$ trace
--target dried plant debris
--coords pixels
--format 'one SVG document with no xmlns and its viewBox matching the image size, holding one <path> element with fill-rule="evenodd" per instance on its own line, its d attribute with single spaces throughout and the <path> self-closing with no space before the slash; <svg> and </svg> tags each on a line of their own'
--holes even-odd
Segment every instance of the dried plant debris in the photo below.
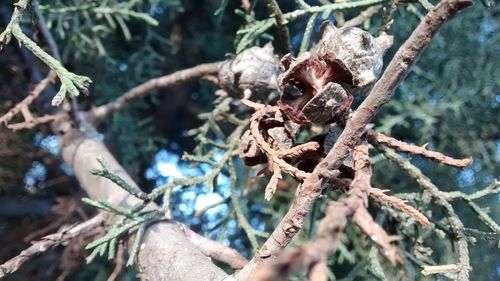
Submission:
<svg viewBox="0 0 500 281">
<path fill-rule="evenodd" d="M 300 124 L 317 123 L 332 123 L 340 120 L 348 111 L 354 96 L 359 95 L 365 95 L 380 75 L 383 63 L 383 55 L 392 43 L 392 37 L 384 35 L 377 38 L 372 37 L 369 33 L 361 29 L 354 27 L 336 28 L 331 23 L 327 22 L 322 25 L 322 33 L 321 38 L 311 51 L 304 53 L 295 59 L 289 54 L 283 57 L 281 64 L 284 70 L 278 82 L 283 89 L 283 94 L 278 104 L 288 117 L 295 122 Z"/>
<path fill-rule="evenodd" d="M 254 47 L 247 49 L 235 56 L 233 55 L 220 66 L 218 77 L 220 82 L 220 86 L 232 96 L 240 98 L 249 93 L 256 99 L 265 99 L 269 94 L 278 89 L 277 83 L 277 79 L 279 75 L 279 62 L 278 57 L 273 54 L 274 49 L 271 44 L 267 44 L 263 47 Z"/>
<path fill-rule="evenodd" d="M 280 111 L 276 111 L 272 116 L 267 116 L 260 121 L 259 126 L 261 135 L 263 136 L 265 140 L 274 150 L 279 151 L 290 149 L 293 145 L 293 139 L 297 131 L 298 127 L 288 121 L 285 121 Z M 251 135 L 250 130 L 246 130 L 240 141 L 240 157 L 246 165 L 252 166 L 265 163 L 268 161 L 267 157 Z"/>
</svg>

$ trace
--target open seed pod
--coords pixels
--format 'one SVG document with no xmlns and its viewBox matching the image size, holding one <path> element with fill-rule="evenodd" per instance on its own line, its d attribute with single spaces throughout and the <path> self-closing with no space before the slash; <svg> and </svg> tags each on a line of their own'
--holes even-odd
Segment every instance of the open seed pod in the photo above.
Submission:
<svg viewBox="0 0 500 281">
<path fill-rule="evenodd" d="M 278 104 L 288 117 L 299 124 L 316 123 L 332 123 L 337 121 L 345 115 L 351 104 L 354 95 L 363 95 L 367 93 L 380 74 L 383 62 L 382 58 L 385 51 L 392 43 L 392 37 L 386 36 L 375 38 L 365 31 L 356 27 L 336 28 L 329 22 L 325 22 L 322 26 L 321 39 L 313 48 L 311 52 L 302 54 L 296 59 L 287 54 L 280 62 L 284 71 L 278 82 L 283 89 L 283 94 Z"/>
<path fill-rule="evenodd" d="M 282 64 L 286 69 L 279 81 L 283 88 L 283 94 L 278 104 L 280 107 L 290 119 L 299 124 L 331 122 L 335 122 L 345 114 L 352 101 L 352 96 L 344 89 L 342 85 L 352 83 L 353 79 L 351 73 L 343 63 L 330 54 L 326 54 L 320 57 L 305 53 L 295 60 L 289 54 L 282 59 Z"/>
<path fill-rule="evenodd" d="M 231 96 L 241 98 L 245 90 L 250 90 L 252 96 L 256 99 L 264 99 L 273 91 L 277 90 L 277 80 L 279 73 L 279 61 L 273 52 L 273 48 L 271 44 L 267 44 L 263 47 L 252 47 L 243 51 L 236 56 L 232 55 L 229 59 L 222 63 L 219 69 L 218 75 L 220 86 Z"/>
</svg>

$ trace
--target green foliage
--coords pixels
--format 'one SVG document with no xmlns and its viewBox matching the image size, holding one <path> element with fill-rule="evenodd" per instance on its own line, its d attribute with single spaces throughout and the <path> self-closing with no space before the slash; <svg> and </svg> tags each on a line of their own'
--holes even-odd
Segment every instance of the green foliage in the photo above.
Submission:
<svg viewBox="0 0 500 281">
<path fill-rule="evenodd" d="M 89 77 L 77 75 L 69 71 L 58 61 L 42 49 L 33 41 L 23 33 L 20 23 L 24 12 L 27 8 L 28 4 L 28 0 L 20 0 L 14 4 L 15 8 L 11 20 L 5 29 L 0 35 L 0 51 L 4 44 L 8 44 L 13 36 L 23 45 L 47 65 L 50 69 L 56 73 L 59 78 L 61 83 L 61 87 L 52 101 L 52 106 L 57 106 L 61 104 L 68 93 L 70 97 L 77 97 L 81 91 L 82 92 L 88 95 L 88 87 L 92 81 Z"/>
<path fill-rule="evenodd" d="M 216 107 L 212 112 L 205 114 L 200 114 L 199 118 L 206 121 L 199 128 L 193 129 L 187 134 L 197 135 L 198 145 L 194 150 L 195 154 L 185 154 L 182 158 L 196 164 L 205 163 L 211 166 L 211 171 L 202 176 L 188 176 L 177 178 L 162 186 L 158 187 L 148 194 L 129 184 L 118 175 L 109 169 L 103 159 L 97 158 L 102 168 L 92 170 L 91 174 L 108 179 L 142 202 L 129 208 L 117 206 L 105 201 L 95 201 L 84 197 L 84 202 L 97 208 L 122 217 L 121 221 L 116 224 L 102 237 L 87 245 L 86 249 L 94 249 L 87 259 L 88 264 L 98 256 L 104 256 L 108 251 L 108 257 L 113 257 L 117 241 L 132 230 L 137 230 L 130 256 L 127 265 L 132 265 L 139 248 L 147 226 L 156 221 L 170 218 L 169 202 L 172 189 L 177 186 L 193 186 L 203 184 L 208 190 L 214 190 L 214 183 L 218 175 L 226 168 L 230 176 L 232 189 L 236 184 L 236 172 L 233 161 L 233 153 L 238 150 L 239 140 L 249 121 L 243 121 L 229 111 L 232 98 L 224 96 L 215 101 Z M 234 191 L 231 198 L 235 209 L 235 215 L 242 226 L 247 232 L 249 238 L 256 251 L 258 246 L 255 235 L 268 236 L 253 229 L 244 216 Z M 163 195 L 163 207 L 153 211 L 143 211 L 147 204 Z M 233 127 L 231 134 L 227 136 L 220 127 L 222 123 Z M 213 158 L 219 152 L 224 153 L 216 162 Z M 221 145 L 217 139 L 226 140 Z"/>
<path fill-rule="evenodd" d="M 307 42 L 303 43 L 303 47 L 301 47 L 301 51 L 304 51 L 308 45 L 312 28 L 314 21 L 312 19 L 321 14 L 323 18 L 327 18 L 333 11 L 342 11 L 352 9 L 361 8 L 378 4 L 383 3 L 385 0 L 358 0 L 354 1 L 351 1 L 339 3 L 320 5 L 321 6 L 301 6 L 300 8 L 288 13 L 283 14 L 283 18 L 287 23 L 308 15 L 310 16 L 310 23 L 306 28 L 306 34 L 310 34 L 306 38 Z M 272 27 L 276 25 L 276 19 L 273 17 L 261 20 L 257 20 L 241 11 L 237 11 L 237 14 L 244 16 L 244 18 L 248 23 L 236 33 L 235 44 L 236 54 L 242 51 L 253 44 L 255 40 L 262 36 Z"/>
<path fill-rule="evenodd" d="M 68 45 L 63 54 L 66 58 L 70 54 L 76 58 L 96 52 L 100 56 L 105 56 L 108 51 L 107 42 L 110 36 L 116 35 L 119 31 L 125 41 L 130 41 L 139 39 L 138 34 L 132 30 L 130 26 L 142 22 L 147 25 L 152 26 L 158 26 L 159 21 L 151 16 L 157 7 L 168 8 L 172 8 L 179 11 L 181 5 L 177 0 L 165 1 L 150 0 L 145 2 L 136 0 L 123 1 L 113 0 L 98 1 L 94 0 L 90 1 L 73 1 L 69 3 L 59 0 L 53 0 L 45 3 L 40 7 L 45 16 L 48 26 L 60 39 L 68 41 Z"/>
</svg>

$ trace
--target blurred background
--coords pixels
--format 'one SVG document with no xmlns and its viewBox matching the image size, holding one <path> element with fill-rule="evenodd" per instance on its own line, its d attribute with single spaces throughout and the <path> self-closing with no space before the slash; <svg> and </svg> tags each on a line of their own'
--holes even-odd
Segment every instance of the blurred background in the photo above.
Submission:
<svg viewBox="0 0 500 281">
<path fill-rule="evenodd" d="M 375 130 L 407 142 L 421 145 L 457 158 L 474 157 L 474 165 L 462 170 L 446 167 L 418 157 L 411 159 L 442 191 L 460 190 L 465 193 L 472 193 L 489 185 L 500 173 L 500 69 L 500 10 L 495 3 L 489 9 L 477 3 L 443 27 L 412 71 L 374 121 Z M 40 8 L 57 43 L 64 63 L 72 72 L 91 77 L 93 81 L 89 96 L 79 98 L 80 107 L 84 110 L 111 101 L 129 89 L 152 78 L 202 63 L 224 60 L 225 54 L 234 52 L 235 34 L 246 22 L 233 11 L 242 9 L 242 1 L 207 0 L 203 1 L 183 0 L 105 1 L 108 6 L 127 4 L 134 10 L 145 14 L 158 21 L 158 26 L 153 26 L 146 19 L 130 17 L 114 23 L 94 9 L 102 2 L 94 0 L 49 0 L 40 2 Z M 81 202 L 82 193 L 72 173 L 58 155 L 58 141 L 47 126 L 13 132 L 2 126 L 0 132 L 0 261 L 6 261 L 28 246 L 30 241 L 55 232 L 63 225 L 80 222 L 94 216 L 95 210 Z M 143 189 L 149 191 L 176 176 L 204 174 L 209 167 L 191 165 L 181 160 L 183 151 L 191 151 L 196 144 L 192 137 L 185 136 L 187 131 L 200 125 L 197 114 L 211 111 L 216 85 L 200 80 L 176 85 L 167 89 L 156 90 L 143 99 L 135 101 L 103 121 L 98 128 L 102 138 L 114 155 Z M 214 192 L 200 186 L 174 191 L 171 206 L 176 219 L 189 225 L 195 230 L 231 246 L 248 256 L 252 254 L 250 242 L 238 224 L 228 198 L 230 190 L 228 176 L 220 174 Z M 75 239 L 67 246 L 51 250 L 27 263 L 7 280 L 106 280 L 114 269 L 116 261 L 99 260 L 85 266 L 85 245 L 105 230 L 97 229 L 89 235 Z M 47 68 L 23 48 L 12 42 L 0 54 L 0 115 L 23 99 L 31 87 L 45 76 Z M 293 195 L 294 183 L 284 187 L 270 203 L 263 200 L 263 187 L 237 191 L 249 222 L 257 231 L 270 232 L 283 215 Z M 500 253 L 498 241 L 478 241 L 470 246 L 472 270 L 470 280 L 500 280 Z M 418 191 L 418 186 L 399 167 L 373 152 L 375 185 L 395 192 L 410 193 Z M 425 10 L 417 4 L 399 6 L 390 32 L 395 38 L 393 46 L 386 55 L 387 62 L 417 24 Z M 335 256 L 335 275 L 346 280 L 372 280 L 363 271 L 355 268 L 363 259 L 364 249 L 357 249 L 350 241 Z M 434 245 L 427 240 L 420 250 L 439 264 L 452 261 L 447 244 Z M 457 200 L 453 205 L 467 227 L 488 230 L 464 202 Z M 494 194 L 476 202 L 498 223 L 500 217 L 500 195 Z M 23 19 L 24 30 L 42 46 L 47 46 L 36 25 L 37 18 L 32 10 Z M 301 18 L 290 24 L 292 49 L 298 51 L 307 18 Z M 4 29 L 10 19 L 13 1 L 3 0 L 0 4 L 0 30 Z M 262 1 L 252 1 L 252 11 L 257 19 L 269 17 Z M 49 110 L 50 97 L 42 97 L 32 105 L 33 111 L 42 113 Z M 374 33 L 380 24 L 382 12 L 361 26 Z M 125 268 L 118 276 L 118 280 L 136 280 L 134 268 Z M 314 231 L 307 227 L 293 243 L 299 244 L 308 240 Z M 297 8 L 295 1 L 278 1 L 284 13 Z M 237 169 L 240 178 L 248 177 L 253 172 L 241 164 Z M 276 34 L 272 28 L 268 34 L 255 43 L 262 46 Z M 433 219 L 439 220 L 443 216 L 441 208 L 430 207 Z M 212 204 L 218 204 L 198 217 L 195 213 Z M 343 13 L 347 19 L 357 15 L 360 9 Z M 395 222 L 377 217 L 388 227 Z M 253 186 L 262 186 L 266 179 L 259 179 Z M 319 19 L 312 39 L 317 38 Z M 306 1 L 313 5 L 329 1 Z M 356 229 L 351 226 L 345 231 L 355 233 Z M 319 215 L 311 217 L 312 227 Z"/>
</svg>

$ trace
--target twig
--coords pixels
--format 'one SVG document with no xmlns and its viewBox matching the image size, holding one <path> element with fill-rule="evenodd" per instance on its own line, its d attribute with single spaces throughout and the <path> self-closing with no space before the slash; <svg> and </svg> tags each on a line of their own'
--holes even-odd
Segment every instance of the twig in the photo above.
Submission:
<svg viewBox="0 0 500 281">
<path fill-rule="evenodd" d="M 202 217 L 205 212 L 208 211 L 208 210 L 223 204 L 226 204 L 231 201 L 229 200 L 232 198 L 228 197 L 224 199 L 222 199 L 204 207 L 200 209 L 195 212 L 194 216 L 198 218 Z"/>
<path fill-rule="evenodd" d="M 369 130 L 367 135 L 370 141 L 379 143 L 397 150 L 399 151 L 408 153 L 414 155 L 419 155 L 425 157 L 442 164 L 451 166 L 459 168 L 464 168 L 472 164 L 473 162 L 472 158 L 460 159 L 456 159 L 445 155 L 439 152 L 426 150 L 425 146 L 418 146 L 409 144 L 377 132 Z"/>
<path fill-rule="evenodd" d="M 305 9 L 310 8 L 310 5 L 308 4 L 303 0 L 296 0 L 294 1 L 298 4 L 301 9 Z"/>
<path fill-rule="evenodd" d="M 290 38 L 289 31 L 287 25 L 287 21 L 283 18 L 283 14 L 276 0 L 265 0 L 267 8 L 269 11 L 272 17 L 274 17 L 276 21 L 277 31 L 284 53 L 290 53 Z"/>
<path fill-rule="evenodd" d="M 500 193 L 500 181 L 496 179 L 494 179 L 487 187 L 474 193 L 470 194 L 466 194 L 462 192 L 458 191 L 447 192 L 443 192 L 447 199 L 454 200 L 458 199 L 462 199 L 467 201 L 471 201 L 476 200 L 488 195 L 493 195 L 499 193 Z"/>
<path fill-rule="evenodd" d="M 390 28 L 391 27 L 394 20 L 393 18 L 398 6 L 397 0 L 390 0 L 385 6 L 383 19 L 378 31 L 378 34 L 381 35 L 387 33 Z"/>
<path fill-rule="evenodd" d="M 362 24 L 367 20 L 369 19 L 379 11 L 382 7 L 382 5 L 376 5 L 369 7 L 363 11 L 357 16 L 345 22 L 342 26 L 343 27 L 352 27 L 357 26 Z"/>
<path fill-rule="evenodd" d="M 103 215 L 98 215 L 89 220 L 69 228 L 65 228 L 56 233 L 46 236 L 35 242 L 28 248 L 24 250 L 17 256 L 0 265 L 0 279 L 16 271 L 26 262 L 32 258 L 50 249 L 63 244 L 73 238 L 93 230 L 104 221 Z"/>
<path fill-rule="evenodd" d="M 54 81 L 57 76 L 54 71 L 50 71 L 47 76 L 41 81 L 35 87 L 29 94 L 29 95 L 11 109 L 4 115 L 0 117 L 0 123 L 7 124 L 16 114 L 20 112 L 23 107 L 28 107 L 41 93 L 50 83 L 54 83 Z"/>
<path fill-rule="evenodd" d="M 246 218 L 243 211 L 238 197 L 236 191 L 236 184 L 237 176 L 232 159 L 228 164 L 228 169 L 230 176 L 230 197 L 238 224 L 243 229 L 246 234 L 251 245 L 254 250 L 257 250 L 259 245 L 257 241 L 255 229 L 251 225 Z"/>
<path fill-rule="evenodd" d="M 299 48 L 299 55 L 305 52 L 309 49 L 311 36 L 314 30 L 315 23 L 318 16 L 318 14 L 312 14 L 308 20 L 305 29 L 304 28 L 303 38 Z"/>
<path fill-rule="evenodd" d="M 40 9 L 39 0 L 32 0 L 32 5 L 38 20 L 37 24 L 47 43 L 49 47 L 51 55 L 58 61 L 62 63 L 62 59 L 57 45 L 53 36 L 48 27 L 44 16 Z M 80 129 L 83 129 L 85 122 L 81 119 L 83 118 L 79 111 L 79 107 L 77 99 L 71 99 L 71 109 L 72 117 L 76 124 Z M 62 112 L 62 109 L 57 110 Z"/>
<path fill-rule="evenodd" d="M 433 36 L 445 22 L 451 18 L 459 11 L 473 4 L 472 0 L 446 0 L 441 2 L 427 14 L 404 44 L 399 49 L 387 67 L 380 80 L 376 83 L 368 96 L 353 114 L 352 118 L 348 120 L 346 127 L 332 149 L 325 158 L 304 181 L 302 185 L 297 191 L 294 199 L 287 213 L 273 232 L 270 237 L 252 259 L 236 276 L 240 280 L 247 280 L 258 265 L 267 260 L 274 258 L 290 241 L 303 225 L 306 216 L 312 208 L 314 202 L 320 195 L 323 174 L 328 177 L 332 175 L 349 153 L 365 131 L 366 127 L 382 105 L 389 101 L 395 88 L 406 76 L 415 62 L 430 42 Z"/>
<path fill-rule="evenodd" d="M 485 232 L 474 229 L 469 228 L 465 228 L 464 231 L 465 234 L 469 237 L 471 237 L 477 239 L 486 240 L 499 241 L 500 239 L 500 232 Z"/>
<path fill-rule="evenodd" d="M 483 210 L 475 203 L 473 201 L 467 200 L 466 201 L 467 203 L 472 210 L 477 214 L 479 219 L 492 230 L 497 233 L 500 233 L 500 226 Z"/>
<path fill-rule="evenodd" d="M 371 169 L 368 154 L 368 145 L 365 143 L 355 147 L 354 160 L 356 173 L 347 197 L 339 202 L 330 202 L 327 208 L 326 214 L 319 224 L 318 234 L 316 240 L 296 249 L 292 249 L 284 253 L 278 259 L 274 264 L 266 264 L 261 268 L 252 276 L 252 280 L 262 281 L 281 280 L 288 280 L 290 276 L 307 270 L 312 269 L 310 276 L 318 279 L 309 279 L 312 280 L 327 280 L 325 273 L 326 261 L 328 253 L 335 250 L 348 218 L 350 218 L 371 238 L 382 248 L 382 252 L 393 262 L 400 259 L 397 249 L 390 245 L 390 239 L 380 226 L 377 225 L 366 210 L 368 194 L 370 190 Z"/>
<path fill-rule="evenodd" d="M 433 184 L 420 170 L 409 161 L 403 158 L 395 152 L 378 144 L 376 148 L 380 150 L 388 159 L 396 163 L 414 179 L 422 189 L 428 192 L 436 199 L 436 203 L 442 206 L 446 210 L 449 225 L 452 232 L 455 236 L 454 242 L 453 242 L 460 268 L 457 275 L 457 279 L 460 281 L 465 281 L 469 280 L 469 269 L 470 271 L 469 255 L 467 243 L 467 238 L 464 232 L 464 225 L 455 212 L 451 204 L 447 201 L 445 197 L 438 187 Z"/>
<path fill-rule="evenodd" d="M 448 265 L 427 266 L 424 266 L 422 271 L 422 275 L 426 276 L 436 274 L 454 273 L 458 273 L 464 270 L 461 264 L 450 264 Z"/>
<path fill-rule="evenodd" d="M 383 205 L 388 205 L 405 213 L 414 218 L 418 222 L 423 225 L 429 225 L 430 223 L 427 217 L 411 206 L 407 205 L 404 201 L 397 197 L 388 195 L 384 192 L 388 191 L 377 188 L 371 187 L 370 192 L 370 197 L 379 203 Z M 328 180 L 331 184 L 344 190 L 349 190 L 351 184 L 351 180 L 346 178 L 332 178 Z"/>
<path fill-rule="evenodd" d="M 52 101 L 52 106 L 58 106 L 68 94 L 72 97 L 77 97 L 81 93 L 88 94 L 88 86 L 92 83 L 91 79 L 85 76 L 79 76 L 69 71 L 57 60 L 48 54 L 26 35 L 23 32 L 20 25 L 21 18 L 28 5 L 29 0 L 20 0 L 14 4 L 15 8 L 11 20 L 4 31 L 0 35 L 0 51 L 3 46 L 9 43 L 13 36 L 31 52 L 46 64 L 49 68 L 55 72 L 61 81 L 61 85 L 60 89 Z"/>
<path fill-rule="evenodd" d="M 483 210 L 473 201 L 488 195 L 492 194 L 496 194 L 500 192 L 500 182 L 495 178 L 489 186 L 472 194 L 465 194 L 459 191 L 447 192 L 441 192 L 446 199 L 450 200 L 461 199 L 465 201 L 472 210 L 477 214 L 479 219 L 485 223 L 490 229 L 497 233 L 500 233 L 500 226 Z"/>
<path fill-rule="evenodd" d="M 121 109 L 129 102 L 132 100 L 144 97 L 150 91 L 157 88 L 162 88 L 171 86 L 177 83 L 183 82 L 201 77 L 218 71 L 218 68 L 221 62 L 213 62 L 215 63 L 202 64 L 189 68 L 175 72 L 171 74 L 152 79 L 125 92 L 122 96 L 111 102 L 92 109 L 89 111 L 88 116 L 91 120 L 96 121 L 100 120 Z"/>
<path fill-rule="evenodd" d="M 240 269 L 244 267 L 248 262 L 248 261 L 235 250 L 220 243 L 210 239 L 198 234 L 190 229 L 184 224 L 178 223 L 179 226 L 186 236 L 190 242 L 194 245 L 204 254 L 209 257 L 222 262 L 226 263 L 234 269 Z"/>
<path fill-rule="evenodd" d="M 307 152 L 311 152 L 319 150 L 320 146 L 319 143 L 315 142 L 306 142 L 308 143 L 301 144 L 293 147 L 289 149 L 283 150 L 278 151 L 278 157 L 283 158 L 295 158 L 300 156 Z"/>
<path fill-rule="evenodd" d="M 124 264 L 123 259 L 124 252 L 124 248 L 123 244 L 120 243 L 118 246 L 115 259 L 115 266 L 112 272 L 108 278 L 107 281 L 115 281 L 121 272 L 123 268 Z"/>
<path fill-rule="evenodd" d="M 61 62 L 62 60 L 60 56 L 59 48 L 58 47 L 46 23 L 45 18 L 42 12 L 40 11 L 39 2 L 38 0 L 32 0 L 32 5 L 36 15 L 38 19 L 38 26 L 46 41 L 52 55 L 55 59 Z"/>
<path fill-rule="evenodd" d="M 279 152 L 274 150 L 265 140 L 263 136 L 261 135 L 259 127 L 260 121 L 266 114 L 274 112 L 280 110 L 277 107 L 265 105 L 259 108 L 252 116 L 250 122 L 250 130 L 251 134 L 260 148 L 264 151 L 268 158 L 270 160 L 279 167 L 282 171 L 291 175 L 300 180 L 304 180 L 309 174 L 296 168 L 289 164 L 285 161 L 279 157 Z"/>
<path fill-rule="evenodd" d="M 55 115 L 46 115 L 28 120 L 24 122 L 14 124 L 10 124 L 6 126 L 13 131 L 15 131 L 23 129 L 31 129 L 39 125 L 52 122 L 55 121 L 60 120 L 66 117 L 66 115 L 64 114 L 57 114 Z"/>
<path fill-rule="evenodd" d="M 392 196 L 386 194 L 385 191 L 377 188 L 370 188 L 370 196 L 377 201 L 382 204 L 386 205 L 390 205 L 394 208 L 399 210 L 407 214 L 413 218 L 422 225 L 429 225 L 430 223 L 427 217 L 421 213 L 416 209 L 408 205 L 402 200 L 396 197 Z"/>
</svg>

